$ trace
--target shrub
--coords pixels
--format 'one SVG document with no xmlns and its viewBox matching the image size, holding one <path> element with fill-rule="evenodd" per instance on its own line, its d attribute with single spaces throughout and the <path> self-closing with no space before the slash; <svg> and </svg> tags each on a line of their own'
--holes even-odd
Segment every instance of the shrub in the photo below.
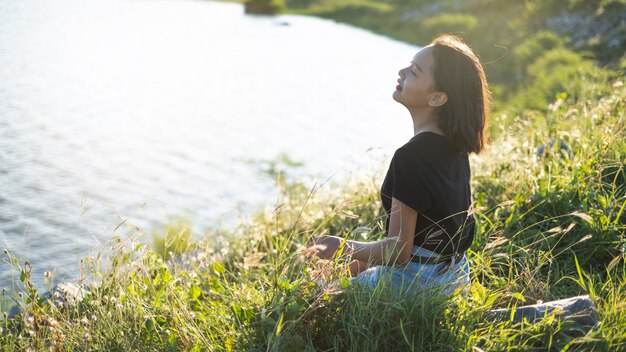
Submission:
<svg viewBox="0 0 626 352">
<path fill-rule="evenodd" d="M 252 14 L 256 14 L 273 15 L 285 10 L 285 5 L 283 0 L 249 0 L 245 2 L 244 9 L 246 13 Z"/>
<path fill-rule="evenodd" d="M 179 254 L 185 252 L 190 247 L 191 233 L 190 226 L 180 219 L 172 224 L 164 226 L 161 230 L 153 230 L 152 234 L 154 245 L 154 251 L 159 254 L 165 259 L 167 259 L 173 254 Z"/>
<path fill-rule="evenodd" d="M 563 39 L 554 33 L 549 31 L 541 31 L 521 42 L 513 51 L 513 52 L 519 71 L 524 74 L 527 67 L 546 52 L 553 49 L 563 47 L 564 43 Z"/>
<path fill-rule="evenodd" d="M 421 29 L 430 39 L 435 36 L 442 33 L 450 33 L 462 35 L 464 37 L 471 33 L 478 25 L 478 21 L 475 16 L 458 13 L 452 13 L 448 14 L 443 14 L 431 17 L 422 22 Z"/>
<path fill-rule="evenodd" d="M 360 23 L 364 21 L 363 17 L 378 16 L 391 11 L 392 7 L 388 4 L 376 1 L 364 0 L 344 0 L 340 1 L 322 1 L 310 7 L 310 12 L 317 15 L 339 19 L 350 19 Z"/>
<path fill-rule="evenodd" d="M 563 48 L 556 48 L 546 52 L 527 67 L 526 83 L 517 96 L 517 104 L 527 104 L 527 107 L 541 110 L 545 110 L 549 103 L 553 102 L 556 96 L 565 93 L 575 101 L 585 97 L 589 91 L 593 91 L 597 94 L 602 94 L 602 89 L 597 89 L 599 83 L 605 79 L 606 73 L 601 69 L 594 66 L 593 62 L 570 50 Z"/>
</svg>

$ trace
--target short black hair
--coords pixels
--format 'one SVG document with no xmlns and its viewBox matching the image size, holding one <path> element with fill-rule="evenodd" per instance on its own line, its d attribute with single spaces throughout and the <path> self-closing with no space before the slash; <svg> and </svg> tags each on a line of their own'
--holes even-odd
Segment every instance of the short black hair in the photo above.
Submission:
<svg viewBox="0 0 626 352">
<path fill-rule="evenodd" d="M 445 34 L 436 37 L 432 42 L 434 61 L 434 89 L 445 93 L 448 98 L 446 103 L 439 110 L 439 126 L 456 150 L 461 153 L 480 153 L 484 148 L 485 144 L 487 119 L 490 107 L 490 94 L 484 70 L 477 57 L 468 45 L 456 36 Z"/>
</svg>

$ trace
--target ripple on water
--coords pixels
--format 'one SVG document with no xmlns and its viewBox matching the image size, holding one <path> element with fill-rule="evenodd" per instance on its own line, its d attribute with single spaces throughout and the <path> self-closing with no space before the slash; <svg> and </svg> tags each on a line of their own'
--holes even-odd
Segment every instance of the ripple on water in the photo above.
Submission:
<svg viewBox="0 0 626 352">
<path fill-rule="evenodd" d="M 248 161 L 271 160 L 284 153 L 306 165 L 299 174 L 318 174 L 325 179 L 365 156 L 367 148 L 400 145 L 410 133 L 408 117 L 390 100 L 399 68 L 412 57 L 416 48 L 333 22 L 298 16 L 274 18 L 244 16 L 240 4 L 191 1 L 146 2 L 128 1 L 33 0 L 0 2 L 0 229 L 3 241 L 38 268 L 57 268 L 58 276 L 75 277 L 77 257 L 89 254 L 90 248 L 112 236 L 113 229 L 124 219 L 146 232 L 180 214 L 189 217 L 198 233 L 215 225 L 231 225 L 257 207 L 277 202 L 272 180 L 258 175 L 261 165 Z M 10 276 L 0 269 L 0 286 Z M 276 26 L 276 21 L 288 21 L 290 26 Z"/>
</svg>

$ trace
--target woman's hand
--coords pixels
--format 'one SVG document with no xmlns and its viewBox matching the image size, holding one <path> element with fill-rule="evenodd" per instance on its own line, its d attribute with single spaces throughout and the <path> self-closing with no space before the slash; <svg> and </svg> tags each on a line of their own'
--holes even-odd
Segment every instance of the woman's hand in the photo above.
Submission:
<svg viewBox="0 0 626 352">
<path fill-rule="evenodd" d="M 322 259 L 332 259 L 335 255 L 342 241 L 344 241 L 342 238 L 334 236 L 328 236 L 324 235 L 316 238 L 315 237 L 313 245 L 309 247 L 309 251 L 317 256 Z"/>
<path fill-rule="evenodd" d="M 368 268 L 368 266 L 366 262 L 358 260 L 354 260 L 349 263 L 348 267 L 350 275 L 353 277 L 357 276 L 360 273 Z"/>
</svg>

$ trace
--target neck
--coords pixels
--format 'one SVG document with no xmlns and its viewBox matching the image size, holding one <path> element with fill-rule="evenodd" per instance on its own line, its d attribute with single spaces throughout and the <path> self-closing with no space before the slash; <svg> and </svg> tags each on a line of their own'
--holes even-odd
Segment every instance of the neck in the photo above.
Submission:
<svg viewBox="0 0 626 352">
<path fill-rule="evenodd" d="M 441 135 L 445 135 L 438 124 L 438 116 L 434 115 L 434 111 L 430 110 L 409 110 L 412 118 L 413 123 L 414 135 L 416 135 L 422 132 L 433 132 Z"/>
</svg>

